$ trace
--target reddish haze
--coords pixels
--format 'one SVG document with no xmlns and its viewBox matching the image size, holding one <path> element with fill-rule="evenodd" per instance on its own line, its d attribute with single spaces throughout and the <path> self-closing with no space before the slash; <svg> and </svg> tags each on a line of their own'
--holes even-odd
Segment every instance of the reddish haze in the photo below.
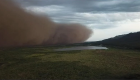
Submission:
<svg viewBox="0 0 140 80">
<path fill-rule="evenodd" d="M 59 24 L 55 23 L 48 18 L 49 17 L 40 16 L 29 13 L 28 13 L 11 2 L 10 2 L 7 0 L 0 0 L 0 47 L 7 47 L 24 46 L 39 45 L 56 44 L 64 44 L 73 43 L 82 42 L 89 38 L 89 37 L 92 32 L 91 30 L 82 25 L 78 24 Z"/>
</svg>

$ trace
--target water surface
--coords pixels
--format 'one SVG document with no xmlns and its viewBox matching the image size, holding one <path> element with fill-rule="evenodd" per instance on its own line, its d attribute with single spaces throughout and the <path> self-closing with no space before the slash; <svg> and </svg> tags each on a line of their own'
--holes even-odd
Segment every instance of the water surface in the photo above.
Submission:
<svg viewBox="0 0 140 80">
<path fill-rule="evenodd" d="M 93 50 L 100 49 L 106 49 L 104 50 L 109 49 L 107 47 L 95 46 L 75 46 L 77 47 L 64 48 L 59 49 L 55 49 L 55 51 L 66 51 L 79 50 L 88 50 L 95 49 Z"/>
</svg>

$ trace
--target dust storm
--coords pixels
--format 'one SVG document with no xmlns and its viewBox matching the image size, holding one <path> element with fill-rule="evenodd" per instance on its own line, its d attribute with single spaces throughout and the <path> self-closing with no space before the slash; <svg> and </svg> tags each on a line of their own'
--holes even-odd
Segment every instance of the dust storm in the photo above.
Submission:
<svg viewBox="0 0 140 80">
<path fill-rule="evenodd" d="M 88 29 L 86 26 L 76 23 L 67 24 L 63 23 L 62 24 L 53 22 L 50 18 L 42 15 L 37 15 L 32 13 L 28 13 L 28 12 L 21 8 L 17 5 L 9 0 L 0 0 L 0 47 L 16 47 L 25 46 L 44 45 L 48 45 L 63 44 L 67 44 L 83 42 L 89 38 L 92 32 L 92 30 Z"/>
</svg>

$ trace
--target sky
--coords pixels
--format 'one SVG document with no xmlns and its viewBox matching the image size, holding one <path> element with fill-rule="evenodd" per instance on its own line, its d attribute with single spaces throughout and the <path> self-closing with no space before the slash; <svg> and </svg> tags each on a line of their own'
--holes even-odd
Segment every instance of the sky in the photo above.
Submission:
<svg viewBox="0 0 140 80">
<path fill-rule="evenodd" d="M 140 0 L 15 0 L 21 7 L 28 11 L 32 11 L 38 14 L 41 14 L 46 15 L 51 17 L 53 21 L 60 23 L 79 23 L 85 25 L 89 28 L 93 30 L 93 34 L 91 36 L 87 41 L 97 41 L 105 39 L 112 37 L 114 37 L 118 35 L 127 34 L 131 32 L 135 32 L 140 31 Z"/>
</svg>

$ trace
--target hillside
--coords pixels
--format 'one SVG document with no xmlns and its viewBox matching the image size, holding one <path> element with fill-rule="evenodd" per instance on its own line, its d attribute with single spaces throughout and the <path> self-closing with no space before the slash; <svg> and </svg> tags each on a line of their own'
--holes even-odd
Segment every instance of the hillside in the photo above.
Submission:
<svg viewBox="0 0 140 80">
<path fill-rule="evenodd" d="M 123 35 L 115 36 L 115 37 L 103 40 L 102 41 L 92 42 L 93 45 L 101 45 L 99 44 L 106 45 L 117 46 L 126 47 L 140 49 L 140 32 L 134 32 L 136 33 L 131 33 Z"/>
</svg>

